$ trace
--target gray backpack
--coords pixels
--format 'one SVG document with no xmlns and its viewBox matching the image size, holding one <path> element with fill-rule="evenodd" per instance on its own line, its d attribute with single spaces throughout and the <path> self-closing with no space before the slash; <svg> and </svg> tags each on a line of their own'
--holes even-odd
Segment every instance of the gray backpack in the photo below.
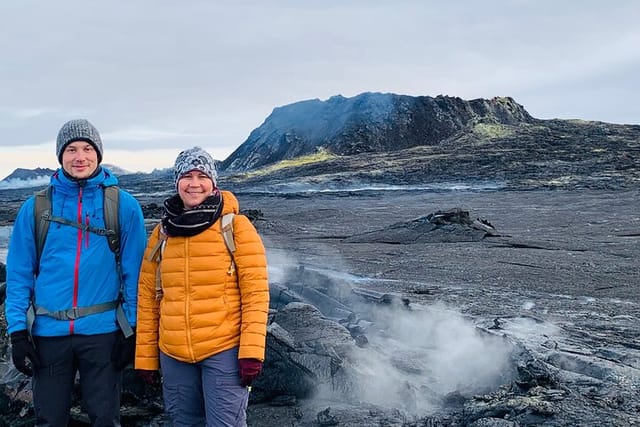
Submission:
<svg viewBox="0 0 640 427">
<path fill-rule="evenodd" d="M 120 294 L 117 300 L 85 307 L 76 307 L 52 312 L 41 306 L 37 306 L 32 302 L 27 313 L 27 327 L 30 334 L 36 315 L 45 315 L 60 320 L 73 320 L 88 315 L 116 309 L 117 322 L 126 337 L 132 336 L 133 332 L 131 327 L 127 320 L 122 307 L 122 274 L 120 244 L 119 205 L 119 186 L 108 186 L 103 188 L 104 192 L 103 203 L 105 228 L 101 228 L 83 224 L 60 217 L 51 215 L 52 197 L 52 186 L 35 193 L 35 206 L 34 210 L 36 251 L 37 259 L 39 265 L 51 221 L 67 225 L 102 236 L 106 236 L 110 250 L 115 254 L 116 266 L 120 284 Z"/>
<path fill-rule="evenodd" d="M 156 262 L 156 281 L 155 285 L 156 295 L 156 300 L 160 300 L 163 295 L 161 273 L 161 263 L 168 236 L 160 225 L 159 230 L 159 237 L 158 241 L 147 257 L 147 261 Z M 229 213 L 221 216 L 221 231 L 223 239 L 231 257 L 231 263 L 229 267 L 228 274 L 231 275 L 236 270 L 234 255 L 236 248 L 233 231 L 233 219 L 235 215 L 234 213 Z"/>
</svg>

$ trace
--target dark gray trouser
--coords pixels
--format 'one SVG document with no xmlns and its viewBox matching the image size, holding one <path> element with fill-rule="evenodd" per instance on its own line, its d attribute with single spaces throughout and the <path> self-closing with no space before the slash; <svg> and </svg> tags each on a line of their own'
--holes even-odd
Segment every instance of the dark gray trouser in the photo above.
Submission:
<svg viewBox="0 0 640 427">
<path fill-rule="evenodd" d="M 161 352 L 160 359 L 163 378 L 163 393 L 165 409 L 174 427 L 193 427 L 197 426 L 218 427 L 235 427 L 246 426 L 246 412 L 248 401 L 248 389 L 241 386 L 238 368 L 238 348 L 233 348 L 194 364 L 181 362 L 172 358 Z"/>
<path fill-rule="evenodd" d="M 118 331 L 113 333 L 93 335 L 77 335 L 58 337 L 34 337 L 37 352 L 41 362 L 40 368 L 35 371 L 32 383 L 34 406 L 37 426 L 68 427 L 72 392 L 77 371 L 80 376 L 79 380 L 83 406 L 89 416 L 93 427 L 120 427 L 120 400 L 122 371 L 117 371 L 111 361 L 111 354 Z"/>
</svg>

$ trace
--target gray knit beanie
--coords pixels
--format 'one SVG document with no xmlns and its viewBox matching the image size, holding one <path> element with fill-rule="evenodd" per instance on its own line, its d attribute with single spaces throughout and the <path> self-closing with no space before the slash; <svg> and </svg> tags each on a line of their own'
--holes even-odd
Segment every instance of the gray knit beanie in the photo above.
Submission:
<svg viewBox="0 0 640 427">
<path fill-rule="evenodd" d="M 185 174 L 193 170 L 203 171 L 212 181 L 215 188 L 217 184 L 217 172 L 215 162 L 211 156 L 206 151 L 199 147 L 194 147 L 183 151 L 177 156 L 174 167 L 174 179 L 176 187 L 180 178 Z"/>
<path fill-rule="evenodd" d="M 102 160 L 103 151 L 102 142 L 98 131 L 87 119 L 75 119 L 65 123 L 60 130 L 57 137 L 56 152 L 59 163 L 62 163 L 62 155 L 65 148 L 69 143 L 76 141 L 85 141 L 91 144 L 96 150 L 99 164 Z"/>
</svg>

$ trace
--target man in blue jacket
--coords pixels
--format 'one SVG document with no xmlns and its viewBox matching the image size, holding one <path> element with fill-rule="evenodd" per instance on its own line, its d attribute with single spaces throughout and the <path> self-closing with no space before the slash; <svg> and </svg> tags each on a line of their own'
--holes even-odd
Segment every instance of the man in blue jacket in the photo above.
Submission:
<svg viewBox="0 0 640 427">
<path fill-rule="evenodd" d="M 120 259 L 119 263 L 104 234 L 105 228 L 105 187 L 117 185 L 117 179 L 107 168 L 100 166 L 103 151 L 101 138 L 96 128 L 85 119 L 67 121 L 61 128 L 57 137 L 56 152 L 61 167 L 51 177 L 49 191 L 50 206 L 49 225 L 41 256 L 38 252 L 35 197 L 29 198 L 20 209 L 14 225 L 7 258 L 6 317 L 12 345 L 12 360 L 18 371 L 33 377 L 32 384 L 36 426 L 68 426 L 73 384 L 79 371 L 82 402 L 94 426 L 120 426 L 119 415 L 122 370 L 134 357 L 135 339 L 129 326 L 135 327 L 138 277 L 146 241 L 143 215 L 138 202 L 127 192 L 119 190 L 118 214 L 120 237 Z"/>
</svg>

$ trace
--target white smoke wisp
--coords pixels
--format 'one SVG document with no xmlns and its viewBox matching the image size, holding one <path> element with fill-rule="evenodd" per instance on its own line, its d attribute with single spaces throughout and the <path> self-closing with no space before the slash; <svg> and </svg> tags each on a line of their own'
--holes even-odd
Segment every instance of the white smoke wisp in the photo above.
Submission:
<svg viewBox="0 0 640 427">
<path fill-rule="evenodd" d="M 442 304 L 423 306 L 400 303 L 386 305 L 378 302 L 356 299 L 351 291 L 354 284 L 361 284 L 357 277 L 341 272 L 347 269 L 326 270 L 310 267 L 304 268 L 305 254 L 272 247 L 266 241 L 269 269 L 269 280 L 272 285 L 278 284 L 294 290 L 303 301 L 318 307 L 325 317 L 341 319 L 337 322 L 344 324 L 356 322 L 363 327 L 368 344 L 358 348 L 355 338 L 352 347 L 344 356 L 339 349 L 341 369 L 321 383 L 315 398 L 339 402 L 368 403 L 384 407 L 401 409 L 408 414 L 419 415 L 428 414 L 441 407 L 448 394 L 452 393 L 466 397 L 495 390 L 499 385 L 512 381 L 515 376 L 515 366 L 511 357 L 513 345 L 501 337 L 484 332 L 459 312 Z M 336 311 L 330 309 L 334 305 L 348 306 L 348 310 Z M 346 320 L 349 310 L 355 315 L 352 320 Z M 331 267 L 337 266 L 331 259 Z"/>
<path fill-rule="evenodd" d="M 297 264 L 297 262 L 293 260 L 291 256 L 282 251 L 267 248 L 267 261 L 269 280 L 271 282 L 282 282 L 288 268 L 294 268 Z"/>
<path fill-rule="evenodd" d="M 269 272 L 269 282 L 283 283 L 290 271 L 305 268 L 316 271 L 321 272 L 322 270 L 316 267 L 311 267 L 312 263 L 306 261 L 308 257 L 317 258 L 322 258 L 326 265 L 331 265 L 331 272 L 336 273 L 347 269 L 339 255 L 339 251 L 329 245 L 314 243 L 312 247 L 302 247 L 294 249 L 290 248 L 281 248 L 274 246 L 267 236 L 261 235 L 266 249 L 267 261 Z M 344 275 L 345 278 L 339 280 L 342 282 L 347 280 L 348 275 Z M 332 280 L 338 280 L 338 279 L 332 276 Z"/>
<path fill-rule="evenodd" d="M 465 396 L 492 390 L 511 379 L 514 370 L 509 364 L 512 347 L 502 339 L 479 331 L 472 322 L 464 318 L 461 314 L 442 305 L 426 306 L 423 311 L 410 311 L 400 307 L 380 309 L 373 313 L 375 326 L 384 328 L 369 332 L 370 347 L 356 350 L 353 364 L 361 371 L 359 388 L 362 400 L 385 406 L 398 406 L 412 413 L 426 413 L 439 406 L 446 395 L 455 392 Z"/>
<path fill-rule="evenodd" d="M 0 181 L 0 189 L 13 189 L 30 188 L 35 187 L 46 186 L 50 181 L 50 176 L 38 176 L 40 177 L 25 180 L 21 179 L 14 179 L 4 180 Z"/>
</svg>

